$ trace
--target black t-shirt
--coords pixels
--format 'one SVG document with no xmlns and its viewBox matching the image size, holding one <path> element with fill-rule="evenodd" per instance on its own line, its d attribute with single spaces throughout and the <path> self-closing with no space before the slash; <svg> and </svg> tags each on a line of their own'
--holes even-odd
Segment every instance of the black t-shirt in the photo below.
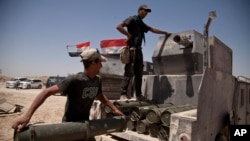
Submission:
<svg viewBox="0 0 250 141">
<path fill-rule="evenodd" d="M 98 94 L 102 94 L 101 80 L 97 75 L 96 77 L 92 79 L 88 78 L 83 72 L 67 77 L 66 79 L 57 84 L 60 90 L 62 95 L 66 95 L 67 97 L 67 101 L 65 107 L 65 111 L 63 119 L 64 122 L 76 121 L 89 120 L 89 112 L 91 107 L 94 100 Z"/>
<path fill-rule="evenodd" d="M 141 47 L 142 43 L 142 40 L 146 40 L 145 39 L 144 33 L 147 33 L 151 28 L 151 27 L 145 24 L 139 17 L 135 15 L 136 16 L 131 16 L 124 20 L 123 22 L 126 24 L 128 32 L 132 35 L 132 38 L 127 42 L 128 46 L 139 47 Z"/>
</svg>

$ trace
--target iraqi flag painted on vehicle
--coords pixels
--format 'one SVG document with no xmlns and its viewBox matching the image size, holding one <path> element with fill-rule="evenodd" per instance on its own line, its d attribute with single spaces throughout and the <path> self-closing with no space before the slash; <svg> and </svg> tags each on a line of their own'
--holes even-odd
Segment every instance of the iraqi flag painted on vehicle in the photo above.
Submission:
<svg viewBox="0 0 250 141">
<path fill-rule="evenodd" d="M 84 50 L 88 49 L 90 45 L 90 41 L 86 41 L 86 42 L 79 43 L 74 45 L 67 45 L 67 47 L 76 47 L 76 51 L 81 52 Z"/>
<path fill-rule="evenodd" d="M 127 46 L 126 40 L 128 39 L 109 39 L 107 40 L 103 40 L 100 42 L 100 46 L 102 51 L 102 53 L 107 54 L 120 54 L 122 48 Z"/>
<path fill-rule="evenodd" d="M 66 47 L 68 51 L 70 57 L 75 57 L 79 56 L 81 52 L 89 48 L 90 44 L 90 41 L 86 41 L 86 42 L 79 43 L 74 45 L 67 45 Z"/>
<path fill-rule="evenodd" d="M 88 49 L 90 45 L 90 41 L 86 41 L 88 42 L 84 42 L 76 44 L 77 51 L 81 51 L 82 52 L 84 50 Z"/>
</svg>

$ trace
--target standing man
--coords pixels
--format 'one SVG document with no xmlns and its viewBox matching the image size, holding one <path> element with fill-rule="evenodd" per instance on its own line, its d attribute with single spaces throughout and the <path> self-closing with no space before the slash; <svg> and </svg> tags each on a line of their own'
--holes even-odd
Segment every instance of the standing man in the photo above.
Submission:
<svg viewBox="0 0 250 141">
<path fill-rule="evenodd" d="M 97 75 L 102 66 L 102 62 L 106 62 L 106 58 L 100 54 L 98 50 L 92 48 L 82 52 L 80 56 L 84 66 L 84 71 L 68 77 L 64 80 L 55 85 L 45 89 L 41 91 L 38 95 L 34 100 L 31 106 L 25 114 L 13 123 L 12 128 L 19 131 L 26 126 L 29 122 L 31 118 L 34 113 L 38 108 L 48 97 L 57 93 L 60 93 L 67 96 L 67 102 L 66 102 L 64 115 L 62 119 L 63 122 L 74 122 L 86 120 L 89 120 L 89 116 L 91 107 L 95 98 L 99 99 L 103 103 L 112 109 L 114 113 L 118 115 L 123 116 L 124 114 L 112 104 L 102 92 L 102 86 L 101 79 Z"/>
<path fill-rule="evenodd" d="M 130 49 L 131 58 L 129 63 L 125 65 L 125 69 L 124 78 L 122 81 L 121 86 L 121 95 L 120 99 L 122 100 L 126 100 L 127 98 L 127 91 L 130 81 L 130 80 L 133 75 L 135 76 L 134 81 L 135 86 L 136 98 L 139 102 L 146 99 L 142 96 L 141 87 L 142 83 L 143 67 L 143 62 L 142 45 L 142 41 L 146 42 L 145 41 L 145 37 L 144 33 L 146 33 L 150 31 L 157 34 L 166 34 L 164 35 L 168 36 L 172 35 L 166 31 L 163 31 L 149 26 L 144 23 L 143 20 L 151 10 L 146 4 L 144 4 L 138 7 L 137 15 L 133 16 L 131 16 L 126 19 L 116 27 L 118 31 L 126 36 L 127 36 L 127 44 Z M 127 29 L 124 28 L 126 27 Z"/>
<path fill-rule="evenodd" d="M 16 82 L 15 86 L 18 91 L 20 88 L 19 89 L 20 81 L 21 80 L 17 79 Z"/>
</svg>

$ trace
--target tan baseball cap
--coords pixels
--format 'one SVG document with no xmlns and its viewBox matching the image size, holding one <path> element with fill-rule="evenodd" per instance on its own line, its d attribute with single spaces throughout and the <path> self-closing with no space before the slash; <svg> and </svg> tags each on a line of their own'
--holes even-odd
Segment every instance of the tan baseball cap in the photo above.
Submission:
<svg viewBox="0 0 250 141">
<path fill-rule="evenodd" d="M 142 9 L 146 10 L 147 12 L 151 12 L 151 9 L 147 6 L 149 5 L 143 4 L 139 6 L 138 11 Z"/>
<path fill-rule="evenodd" d="M 106 62 L 107 60 L 107 58 L 100 54 L 99 50 L 95 48 L 89 48 L 85 50 L 80 54 L 81 58 L 81 62 L 87 60 L 85 61 L 89 60 L 87 61 L 93 61 L 97 59 L 99 59 L 103 62 Z"/>
</svg>

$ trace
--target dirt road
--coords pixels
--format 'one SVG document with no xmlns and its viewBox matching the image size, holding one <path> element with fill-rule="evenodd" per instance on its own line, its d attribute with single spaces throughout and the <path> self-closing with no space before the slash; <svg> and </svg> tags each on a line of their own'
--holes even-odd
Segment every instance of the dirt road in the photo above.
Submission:
<svg viewBox="0 0 250 141">
<path fill-rule="evenodd" d="M 18 90 L 5 88 L 5 86 L 4 85 L 0 85 L 0 99 L 4 98 L 5 99 L 6 99 L 8 103 L 12 104 L 16 104 L 24 106 L 24 107 L 21 111 L 21 113 L 15 114 L 6 115 L 0 114 L 0 140 L 3 141 L 12 141 L 13 139 L 13 135 L 14 131 L 11 127 L 13 121 L 27 111 L 27 110 L 31 104 L 31 103 L 35 97 L 41 90 L 42 89 L 40 89 Z M 64 106 L 66 101 L 66 97 L 60 96 L 51 96 L 45 101 L 35 113 L 32 118 L 30 122 L 31 124 L 44 122 L 45 123 L 59 123 L 61 122 L 61 118 L 63 114 L 64 110 Z"/>
</svg>

